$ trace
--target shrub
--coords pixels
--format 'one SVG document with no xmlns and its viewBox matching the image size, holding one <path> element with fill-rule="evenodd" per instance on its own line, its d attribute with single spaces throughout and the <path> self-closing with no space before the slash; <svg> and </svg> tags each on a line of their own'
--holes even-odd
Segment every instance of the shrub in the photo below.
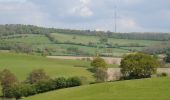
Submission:
<svg viewBox="0 0 170 100">
<path fill-rule="evenodd" d="M 37 93 L 41 93 L 49 91 L 56 89 L 55 86 L 55 82 L 52 80 L 44 80 L 37 82 L 35 85 L 35 86 Z"/>
<path fill-rule="evenodd" d="M 161 76 L 164 77 L 168 76 L 168 74 L 166 73 L 162 73 Z"/>
<path fill-rule="evenodd" d="M 8 98 L 14 98 L 19 99 L 24 96 L 26 96 L 24 97 L 36 94 L 36 92 L 35 88 L 31 85 L 27 84 L 18 83 L 12 86 L 8 87 L 8 89 L 6 89 L 6 93 L 5 97 Z"/>
<path fill-rule="evenodd" d="M 59 78 L 57 78 L 54 80 L 56 89 L 65 88 L 67 85 L 67 80 L 63 77 Z"/>
<path fill-rule="evenodd" d="M 70 77 L 72 78 L 68 78 L 67 81 L 67 87 L 69 87 L 80 86 L 82 84 L 80 78 L 76 77 Z"/>
<path fill-rule="evenodd" d="M 158 77 L 164 77 L 168 76 L 168 74 L 163 72 L 164 73 L 157 74 Z"/>
</svg>

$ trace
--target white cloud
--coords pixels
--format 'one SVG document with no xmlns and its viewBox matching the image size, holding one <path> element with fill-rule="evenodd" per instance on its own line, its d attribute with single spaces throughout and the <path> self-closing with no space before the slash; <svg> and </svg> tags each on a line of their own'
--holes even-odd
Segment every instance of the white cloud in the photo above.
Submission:
<svg viewBox="0 0 170 100">
<path fill-rule="evenodd" d="M 118 31 L 121 32 L 144 31 L 157 31 L 158 29 L 162 31 L 170 31 L 168 27 L 170 23 L 168 23 L 170 20 L 170 8 L 168 4 L 170 4 L 170 0 L 0 0 L 0 24 L 11 24 L 15 23 L 28 24 L 48 26 L 63 28 L 91 29 L 94 30 L 96 29 L 101 30 L 109 30 L 114 31 L 114 6 L 117 2 L 117 13 L 118 17 L 117 22 Z M 153 4 L 155 5 L 150 5 Z"/>
<path fill-rule="evenodd" d="M 88 7 L 88 4 L 92 1 L 90 0 L 80 0 L 79 3 L 80 1 L 80 5 L 73 7 L 70 12 L 73 14 L 78 15 L 84 17 L 89 17 L 93 15 L 93 14 L 92 10 Z"/>
<path fill-rule="evenodd" d="M 81 3 L 85 4 L 85 5 L 90 3 L 92 1 L 90 0 L 80 0 Z"/>
<path fill-rule="evenodd" d="M 11 2 L 5 3 L 5 5 L 2 3 L 0 3 L 0 13 L 1 11 L 0 15 L 1 17 L 0 21 L 2 25 L 2 23 L 5 24 L 29 24 L 40 25 L 44 25 L 47 20 L 48 15 L 45 13 L 41 12 L 41 10 L 34 4 L 28 1 L 27 0 L 24 4 L 24 2 L 20 3 L 16 2 Z M 14 0 L 17 1 L 22 1 L 20 0 Z M 9 1 L 11 0 L 6 0 Z M 3 21 L 5 20 L 6 22 Z"/>
<path fill-rule="evenodd" d="M 77 14 L 83 17 L 88 17 L 93 15 L 93 13 L 88 7 L 84 6 L 80 6 L 78 7 L 74 7 L 71 12 L 75 14 Z"/>
</svg>

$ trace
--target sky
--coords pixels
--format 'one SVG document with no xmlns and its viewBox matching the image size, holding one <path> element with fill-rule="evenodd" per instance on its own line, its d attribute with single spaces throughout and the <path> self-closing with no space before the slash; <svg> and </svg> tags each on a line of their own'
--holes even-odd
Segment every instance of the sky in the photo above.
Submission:
<svg viewBox="0 0 170 100">
<path fill-rule="evenodd" d="M 0 0 L 0 24 L 28 24 L 46 27 L 63 28 L 72 29 L 91 30 L 114 31 L 115 19 L 114 21 L 115 13 L 115 6 L 117 13 L 117 32 L 170 32 L 170 0 Z"/>
</svg>

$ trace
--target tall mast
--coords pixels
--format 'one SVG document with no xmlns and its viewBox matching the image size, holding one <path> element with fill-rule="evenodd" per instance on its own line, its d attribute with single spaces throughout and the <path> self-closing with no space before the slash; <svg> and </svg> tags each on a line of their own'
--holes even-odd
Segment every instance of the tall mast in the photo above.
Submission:
<svg viewBox="0 0 170 100">
<path fill-rule="evenodd" d="M 117 8 L 116 1 L 115 1 L 114 14 L 114 30 L 116 34 L 117 31 Z"/>
</svg>

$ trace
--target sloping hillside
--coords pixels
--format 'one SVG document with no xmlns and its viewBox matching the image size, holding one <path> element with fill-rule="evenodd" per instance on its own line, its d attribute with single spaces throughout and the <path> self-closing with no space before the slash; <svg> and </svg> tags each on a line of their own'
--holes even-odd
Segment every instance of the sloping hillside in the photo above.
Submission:
<svg viewBox="0 0 170 100">
<path fill-rule="evenodd" d="M 106 83 L 98 84 L 79 87 L 66 89 L 50 92 L 34 96 L 26 98 L 23 98 L 23 100 L 169 100 L 170 86 L 170 78 L 168 77 L 166 78 L 158 78 L 139 80 L 125 81 Z"/>
</svg>

